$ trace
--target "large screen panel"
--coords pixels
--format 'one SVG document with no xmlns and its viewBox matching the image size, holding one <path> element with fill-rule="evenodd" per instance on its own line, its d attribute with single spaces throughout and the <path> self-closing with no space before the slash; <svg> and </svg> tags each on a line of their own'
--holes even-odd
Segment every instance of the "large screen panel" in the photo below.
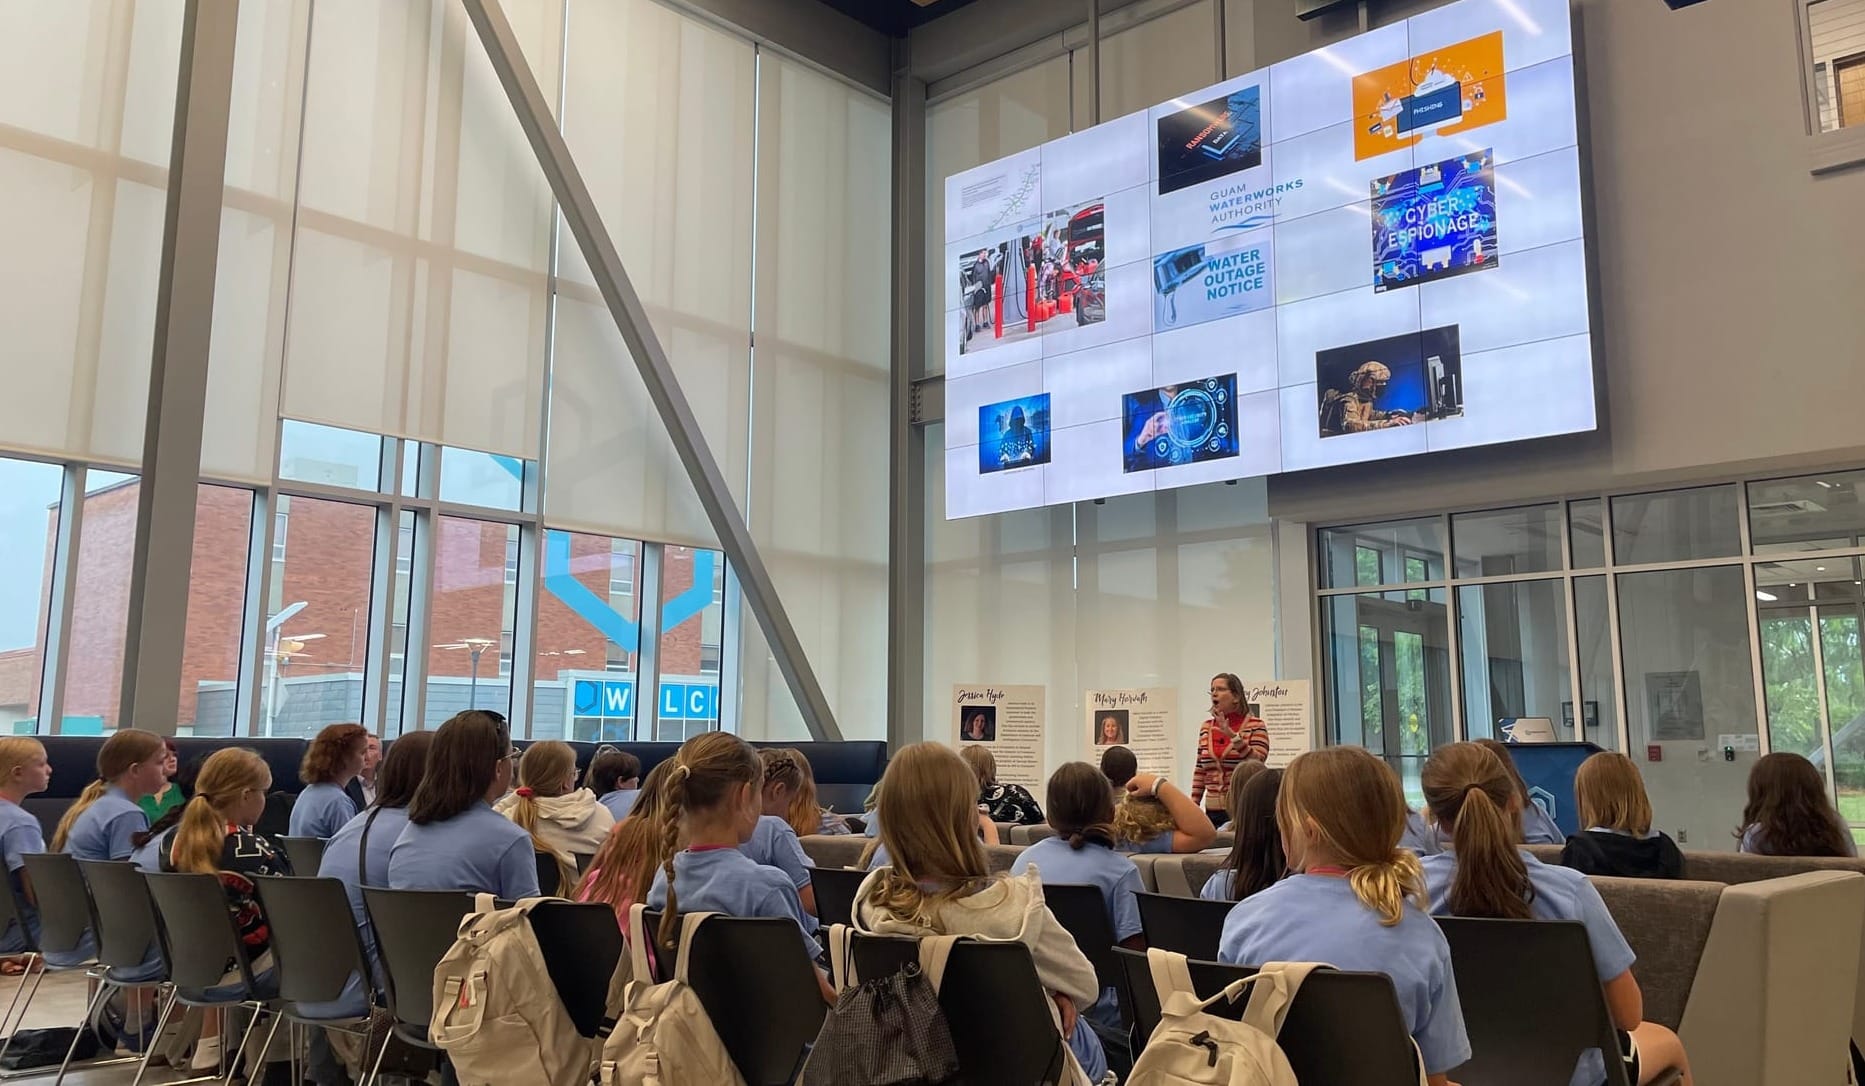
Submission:
<svg viewBox="0 0 1865 1086">
<path fill-rule="evenodd" d="M 1593 430 L 1597 418 L 1569 0 L 1464 0 L 947 178 L 945 231 L 948 518 Z"/>
</svg>

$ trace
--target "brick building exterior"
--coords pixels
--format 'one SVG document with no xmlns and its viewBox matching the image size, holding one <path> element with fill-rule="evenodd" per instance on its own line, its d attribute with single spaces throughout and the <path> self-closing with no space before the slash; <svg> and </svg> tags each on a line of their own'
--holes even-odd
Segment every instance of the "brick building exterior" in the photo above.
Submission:
<svg viewBox="0 0 1865 1086">
<path fill-rule="evenodd" d="M 369 600 L 376 514 L 372 507 L 295 496 L 282 503 L 267 580 L 272 607 L 305 604 L 279 627 L 278 714 L 293 708 L 291 732 L 359 715 L 368 651 Z M 438 517 L 428 653 L 430 724 L 470 702 L 501 710 L 509 699 L 511 628 L 516 586 L 516 529 L 503 524 Z M 199 490 L 179 716 L 181 728 L 221 734 L 231 728 L 234 683 L 238 676 L 252 510 L 251 491 L 205 485 Z M 117 727 L 139 483 L 133 480 L 86 495 L 76 567 L 64 712 L 70 730 Z M 540 595 L 536 642 L 540 713 L 562 713 L 563 698 L 546 699 L 547 686 L 568 684 L 567 672 L 633 671 L 636 655 L 616 646 L 547 590 Z M 633 619 L 639 553 L 613 556 L 608 538 L 571 533 L 571 575 L 594 595 Z M 0 654 L 0 726 L 35 715 L 44 649 L 36 646 Z M 661 671 L 669 675 L 698 676 L 707 663 L 702 643 L 718 644 L 717 623 L 695 618 L 661 635 Z M 670 546 L 663 550 L 663 595 L 670 599 L 694 586 L 694 551 Z M 392 633 L 391 695 L 398 693 L 409 563 L 398 562 Z M 49 509 L 39 632 L 45 631 L 58 508 Z M 442 647 L 483 643 L 476 676 L 472 649 Z"/>
</svg>

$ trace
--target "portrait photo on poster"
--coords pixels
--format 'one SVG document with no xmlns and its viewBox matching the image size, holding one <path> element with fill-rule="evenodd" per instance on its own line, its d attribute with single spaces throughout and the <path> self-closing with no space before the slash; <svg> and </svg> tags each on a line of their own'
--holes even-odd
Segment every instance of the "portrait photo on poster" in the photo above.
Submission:
<svg viewBox="0 0 1865 1086">
<path fill-rule="evenodd" d="M 1419 424 L 1463 415 L 1463 383 L 1459 328 L 1453 325 L 1317 352 L 1316 359 L 1319 435 L 1325 438 Z"/>
<path fill-rule="evenodd" d="M 997 737 L 997 707 L 993 705 L 966 705 L 961 707 L 961 742 L 995 742 Z"/>
<path fill-rule="evenodd" d="M 1130 711 L 1125 709 L 1103 709 L 1090 713 L 1090 728 L 1094 738 L 1094 745 L 1101 746 L 1128 745 L 1130 739 Z"/>
</svg>

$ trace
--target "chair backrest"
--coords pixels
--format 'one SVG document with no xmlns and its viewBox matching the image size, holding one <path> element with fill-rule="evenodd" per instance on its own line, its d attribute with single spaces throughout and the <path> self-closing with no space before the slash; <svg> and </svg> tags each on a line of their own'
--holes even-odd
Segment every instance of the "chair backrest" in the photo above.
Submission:
<svg viewBox="0 0 1865 1086">
<path fill-rule="evenodd" d="M 1226 901 L 1213 901 L 1150 893 L 1137 894 L 1139 911 L 1148 946 L 1184 954 L 1196 960 L 1215 961 L 1224 922 L 1235 903 Z"/>
<path fill-rule="evenodd" d="M 566 901 L 545 903 L 530 913 L 532 928 L 550 976 L 569 1017 L 580 1035 L 592 1038 L 598 1034 L 604 1017 L 609 988 L 624 946 L 620 927 L 612 907 L 599 903 L 575 903 Z"/>
<path fill-rule="evenodd" d="M 1050 1003 L 1027 947 L 1021 944 L 964 941 L 953 948 L 940 990 L 940 999 L 966 1081 L 1028 1086 L 1053 1081 L 1062 1058 L 1062 1042 L 1051 1015 Z M 918 959 L 916 939 L 857 934 L 852 948 L 858 976 L 866 980 L 886 976 Z"/>
<path fill-rule="evenodd" d="M 821 868 L 811 867 L 810 872 L 816 907 L 816 913 L 822 925 L 851 924 L 857 892 L 868 872 L 841 868 Z"/>
<path fill-rule="evenodd" d="M 1584 925 L 1574 921 L 1447 918 L 1437 920 L 1450 945 L 1459 996 L 1474 1057 L 1457 1072 L 1460 1082 L 1506 1082 L 1518 1086 L 1565 1086 L 1583 1054 L 1590 1049 L 1614 1052 L 1617 1044 Z M 1606 1059 L 1607 1086 L 1626 1086 L 1623 1061 Z"/>
<path fill-rule="evenodd" d="M 1026 846 L 1056 835 L 1055 829 L 1047 825 L 1041 823 L 1033 825 L 1020 825 L 1013 828 L 1008 837 L 999 838 L 1005 843 Z"/>
<path fill-rule="evenodd" d="M 248 958 L 237 931 L 218 875 L 187 872 L 157 873 L 141 872 L 159 920 L 158 929 L 170 980 L 182 989 L 204 989 L 222 985 L 228 961 L 232 960 L 250 990 L 252 980 Z"/>
<path fill-rule="evenodd" d="M 853 867 L 859 864 L 861 854 L 872 839 L 853 835 L 827 835 L 813 834 L 800 837 L 800 844 L 814 866 L 829 868 Z"/>
<path fill-rule="evenodd" d="M 560 892 L 561 873 L 554 853 L 538 850 L 535 854 L 536 871 L 541 896 L 557 896 Z"/>
<path fill-rule="evenodd" d="M 1312 972 L 1301 988 L 1277 1039 L 1299 1082 L 1352 1083 L 1356 1086 L 1417 1086 L 1419 1079 L 1418 1057 L 1389 978 L 1383 974 L 1328 971 Z M 1142 1043 L 1151 1036 L 1160 1021 L 1160 1004 L 1144 953 L 1120 947 L 1115 951 L 1126 977 L 1134 1022 Z M 1202 997 L 1214 995 L 1234 980 L 1254 975 L 1254 968 L 1194 960 L 1188 964 L 1194 987 Z M 1247 1001 L 1239 1000 L 1235 1005 L 1213 1007 L 1210 1014 L 1239 1019 Z"/>
<path fill-rule="evenodd" d="M 43 950 L 54 953 L 77 950 L 94 923 L 92 901 L 76 859 L 66 853 L 25 853 L 23 859 L 37 902 L 41 924 L 40 941 Z"/>
<path fill-rule="evenodd" d="M 321 862 L 326 846 L 326 840 L 321 838 L 284 836 L 277 839 L 283 848 L 294 875 L 301 876 L 317 876 L 321 868 Z"/>
<path fill-rule="evenodd" d="M 805 955 L 795 922 L 787 918 L 744 918 L 719 916 L 702 924 L 689 951 L 688 978 L 732 1059 L 749 1086 L 783 1086 L 793 1080 L 808 1047 L 820 1032 L 826 1011 L 809 957 Z"/>
<path fill-rule="evenodd" d="M 292 1003 L 334 1002 L 342 995 L 352 973 L 369 978 L 369 967 L 344 884 L 337 879 L 315 877 L 255 876 L 256 894 L 268 921 L 281 998 Z"/>
<path fill-rule="evenodd" d="M 594 853 L 572 853 L 575 868 L 579 875 L 586 875 L 594 859 Z"/>
<path fill-rule="evenodd" d="M 432 984 L 435 967 L 455 942 L 461 918 L 474 910 L 474 895 L 461 891 L 431 890 L 392 890 L 364 886 L 362 891 L 367 915 L 376 936 L 379 960 L 383 966 L 390 1008 L 401 1023 L 425 1030 L 432 1017 Z"/>
<path fill-rule="evenodd" d="M 1100 988 L 1121 987 L 1124 983 L 1119 963 L 1113 953 L 1115 939 L 1106 904 L 1099 890 L 1094 886 L 1044 883 L 1043 894 L 1047 905 L 1058 921 L 1074 938 L 1078 946 L 1095 968 Z"/>
<path fill-rule="evenodd" d="M 96 920 L 96 958 L 101 965 L 122 968 L 141 966 L 148 958 L 150 949 L 158 944 L 158 926 L 156 914 L 141 870 L 128 861 L 87 861 L 77 863 L 89 889 Z"/>
</svg>

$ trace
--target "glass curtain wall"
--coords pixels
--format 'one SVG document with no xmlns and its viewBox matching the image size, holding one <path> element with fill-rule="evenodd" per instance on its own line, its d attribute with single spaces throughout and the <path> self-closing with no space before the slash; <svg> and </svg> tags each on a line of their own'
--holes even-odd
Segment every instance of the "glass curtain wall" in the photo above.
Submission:
<svg viewBox="0 0 1865 1086">
<path fill-rule="evenodd" d="M 1379 524 L 1321 528 L 1316 534 L 1328 729 L 1333 741 L 1365 744 L 1403 772 L 1416 802 L 1415 762 L 1432 745 L 1463 738 L 1501 737 L 1521 718 L 1547 718 L 1557 737 L 1623 750 L 1639 762 L 1664 828 L 1692 847 L 1731 848 L 1748 766 L 1773 749 L 1806 755 L 1820 768 L 1856 833 L 1865 839 L 1865 656 L 1859 634 L 1865 607 L 1865 519 L 1858 498 L 1865 471 L 1610 496 Z"/>
<path fill-rule="evenodd" d="M 803 733 L 800 717 L 738 606 L 723 555 L 464 12 L 451 0 L 332 4 L 285 0 L 240 12 L 180 730 L 192 734 L 300 735 L 348 719 L 394 734 L 475 706 L 509 713 L 518 735 L 645 739 L 725 726 L 753 735 Z M 891 119 L 886 101 L 755 41 L 652 0 L 505 0 L 504 9 L 564 132 L 848 737 L 883 736 L 885 675 L 888 354 Z M 1 9 L 0 173 L 11 195 L 0 334 L 29 365 L 0 414 L 1 541 L 18 576 L 0 579 L 0 727 L 49 733 L 117 728 L 132 546 L 139 460 L 182 10 L 179 5 L 24 5 Z"/>
</svg>

